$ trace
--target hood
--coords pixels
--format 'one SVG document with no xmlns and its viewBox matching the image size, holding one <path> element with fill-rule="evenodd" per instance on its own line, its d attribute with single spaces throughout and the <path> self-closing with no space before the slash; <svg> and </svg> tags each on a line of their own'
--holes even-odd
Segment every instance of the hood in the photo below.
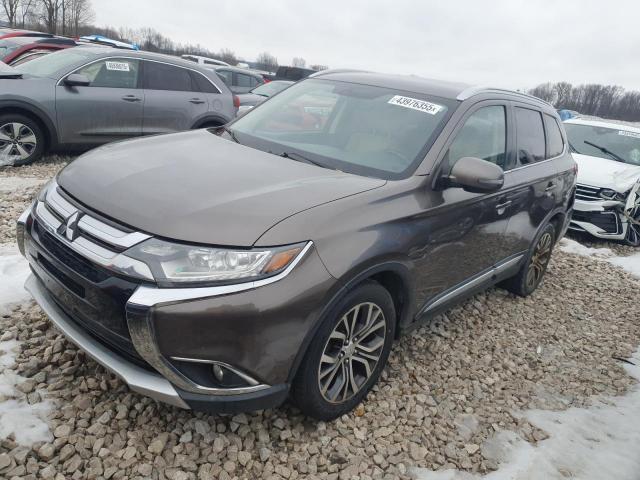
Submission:
<svg viewBox="0 0 640 480">
<path fill-rule="evenodd" d="M 110 144 L 83 155 L 66 167 L 58 176 L 58 183 L 69 194 L 90 208 L 125 225 L 157 236 L 189 242 L 224 246 L 251 246 L 268 229 L 280 221 L 303 210 L 384 185 L 385 181 L 338 172 L 276 156 L 219 137 L 204 129 Z"/>
<path fill-rule="evenodd" d="M 578 165 L 578 183 L 596 187 L 613 189 L 618 192 L 623 193 L 629 190 L 640 178 L 640 166 L 631 165 L 616 161 L 597 157 L 573 153 L 573 157 Z"/>
</svg>

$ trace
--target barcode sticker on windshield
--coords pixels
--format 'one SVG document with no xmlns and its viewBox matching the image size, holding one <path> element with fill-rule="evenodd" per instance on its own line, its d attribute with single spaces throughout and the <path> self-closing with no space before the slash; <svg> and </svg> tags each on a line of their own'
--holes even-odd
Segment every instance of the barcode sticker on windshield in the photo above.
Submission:
<svg viewBox="0 0 640 480">
<path fill-rule="evenodd" d="M 629 131 L 625 131 L 619 130 L 618 133 L 618 135 L 626 136 L 636 138 L 640 138 L 640 133 L 636 132 Z"/>
<path fill-rule="evenodd" d="M 394 105 L 412 109 L 433 115 L 435 115 L 440 112 L 443 108 L 443 106 L 435 104 L 414 98 L 397 95 L 389 99 L 388 103 Z"/>
<path fill-rule="evenodd" d="M 108 61 L 107 60 L 106 65 L 107 70 L 114 71 L 130 72 L 130 68 L 129 63 L 125 62 L 114 62 Z"/>
</svg>

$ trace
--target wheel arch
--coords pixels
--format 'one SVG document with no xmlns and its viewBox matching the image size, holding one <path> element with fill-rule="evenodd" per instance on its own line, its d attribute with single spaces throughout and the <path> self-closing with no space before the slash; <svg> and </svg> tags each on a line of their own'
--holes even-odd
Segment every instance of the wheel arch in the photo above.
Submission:
<svg viewBox="0 0 640 480">
<path fill-rule="evenodd" d="M 207 127 L 220 126 L 224 125 L 230 121 L 219 115 L 208 115 L 201 118 L 196 121 L 191 128 L 192 129 L 204 128 Z"/>
<path fill-rule="evenodd" d="M 304 357 L 319 327 L 333 307 L 345 297 L 347 293 L 363 283 L 374 280 L 390 292 L 394 305 L 396 314 L 396 340 L 402 330 L 412 319 L 411 313 L 414 309 L 415 302 L 413 284 L 408 267 L 399 262 L 385 262 L 364 269 L 346 276 L 344 280 L 338 283 L 328 294 L 329 298 L 314 324 L 305 337 L 291 367 L 287 381 L 292 382 L 296 375 Z"/>
<path fill-rule="evenodd" d="M 33 105 L 27 103 L 16 101 L 0 101 L 0 115 L 9 114 L 11 113 L 23 115 L 38 123 L 42 130 L 45 136 L 45 149 L 55 148 L 58 144 L 58 137 L 57 130 L 54 123 L 43 110 Z"/>
</svg>

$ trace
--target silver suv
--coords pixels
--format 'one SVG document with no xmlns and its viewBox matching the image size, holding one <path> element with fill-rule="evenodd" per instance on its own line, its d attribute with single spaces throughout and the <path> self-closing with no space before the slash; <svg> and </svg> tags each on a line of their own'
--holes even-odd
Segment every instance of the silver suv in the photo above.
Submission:
<svg viewBox="0 0 640 480">
<path fill-rule="evenodd" d="M 235 117 L 237 110 L 237 102 L 228 88 L 216 74 L 193 63 L 171 56 L 96 46 L 78 46 L 31 61 L 13 69 L 6 67 L 0 70 L 0 164 L 24 165 L 37 160 L 43 153 L 54 149 L 85 148 L 125 138 L 223 125 Z"/>
</svg>

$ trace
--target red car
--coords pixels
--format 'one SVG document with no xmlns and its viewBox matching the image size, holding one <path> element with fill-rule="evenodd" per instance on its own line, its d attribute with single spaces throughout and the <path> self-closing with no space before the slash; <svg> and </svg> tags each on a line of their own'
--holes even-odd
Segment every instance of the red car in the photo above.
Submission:
<svg viewBox="0 0 640 480">
<path fill-rule="evenodd" d="M 11 37 L 0 40 L 0 61 L 10 65 L 14 65 L 44 54 L 76 46 L 78 44 L 73 40 L 68 38 L 58 37 L 45 37 L 41 38 L 27 37 Z"/>
<path fill-rule="evenodd" d="M 49 37 L 49 38 L 53 37 L 53 34 L 39 32 L 26 30 L 21 30 L 9 28 L 0 28 L 0 39 L 10 38 L 17 37 Z"/>
</svg>

